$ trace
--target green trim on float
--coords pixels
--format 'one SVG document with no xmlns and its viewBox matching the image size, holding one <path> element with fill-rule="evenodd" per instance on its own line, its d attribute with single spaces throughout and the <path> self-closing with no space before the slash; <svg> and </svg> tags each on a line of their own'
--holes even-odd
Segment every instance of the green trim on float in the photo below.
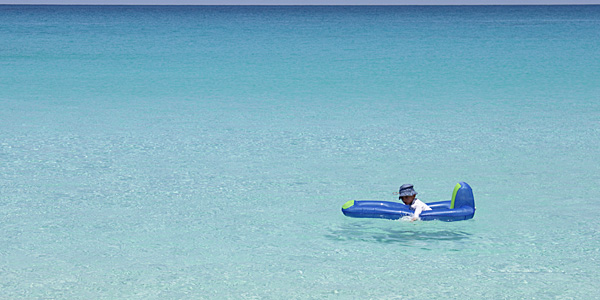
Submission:
<svg viewBox="0 0 600 300">
<path fill-rule="evenodd" d="M 346 209 L 353 206 L 354 204 L 354 200 L 349 200 L 351 201 L 347 201 L 342 207 L 342 209 Z"/>
<path fill-rule="evenodd" d="M 455 201 L 456 195 L 459 189 L 462 187 L 460 183 L 457 183 L 454 188 L 451 201 L 450 208 L 451 209 L 455 209 Z"/>
</svg>

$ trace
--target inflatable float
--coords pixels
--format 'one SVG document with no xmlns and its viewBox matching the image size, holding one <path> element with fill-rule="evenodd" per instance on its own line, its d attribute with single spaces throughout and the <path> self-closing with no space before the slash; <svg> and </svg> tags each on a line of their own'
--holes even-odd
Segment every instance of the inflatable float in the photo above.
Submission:
<svg viewBox="0 0 600 300">
<path fill-rule="evenodd" d="M 420 219 L 426 221 L 432 220 L 451 221 L 456 221 L 472 219 L 475 212 L 475 207 L 473 193 L 471 188 L 466 182 L 460 182 L 455 185 L 451 200 L 427 203 L 432 210 L 424 211 L 420 214 Z M 351 200 L 342 205 L 342 211 L 346 216 L 360 218 L 380 218 L 396 220 L 406 216 L 412 216 L 414 211 L 407 205 L 401 202 L 396 202 L 369 200 Z"/>
</svg>

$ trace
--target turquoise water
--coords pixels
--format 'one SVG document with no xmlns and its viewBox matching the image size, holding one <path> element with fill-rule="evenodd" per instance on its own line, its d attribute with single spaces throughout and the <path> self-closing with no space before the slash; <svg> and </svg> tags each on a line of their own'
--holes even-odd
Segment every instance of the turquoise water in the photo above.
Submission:
<svg viewBox="0 0 600 300">
<path fill-rule="evenodd" d="M 600 209 L 600 6 L 358 7 L 88 7 L 0 6 L 0 299 L 599 299 Z M 344 217 L 339 208 L 349 199 L 392 199 L 402 183 L 413 183 L 423 202 L 448 200 L 457 181 L 467 181 L 474 189 L 477 211 L 473 220 L 458 222 L 408 222 Z"/>
</svg>

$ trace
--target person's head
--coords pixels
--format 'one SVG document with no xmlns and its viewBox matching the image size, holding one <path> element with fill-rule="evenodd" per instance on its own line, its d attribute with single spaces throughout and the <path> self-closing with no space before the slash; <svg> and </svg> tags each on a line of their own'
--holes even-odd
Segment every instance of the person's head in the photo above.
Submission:
<svg viewBox="0 0 600 300">
<path fill-rule="evenodd" d="M 403 201 L 403 203 L 407 205 L 411 205 L 413 202 L 416 196 L 412 195 L 413 196 L 403 196 L 399 198 Z"/>
<path fill-rule="evenodd" d="M 406 205 L 411 205 L 415 198 L 417 194 L 417 193 L 414 189 L 412 184 L 405 184 L 400 187 L 399 192 L 399 199 L 403 201 Z"/>
</svg>

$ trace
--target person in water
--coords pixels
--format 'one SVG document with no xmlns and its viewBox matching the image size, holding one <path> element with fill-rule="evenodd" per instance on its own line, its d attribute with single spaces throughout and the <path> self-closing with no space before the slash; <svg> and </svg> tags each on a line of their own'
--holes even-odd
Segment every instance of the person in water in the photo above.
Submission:
<svg viewBox="0 0 600 300">
<path fill-rule="evenodd" d="M 417 193 L 414 189 L 412 184 L 405 184 L 400 187 L 399 192 L 399 199 L 402 200 L 404 204 L 408 205 L 411 209 L 415 211 L 411 220 L 412 221 L 418 220 L 420 215 L 422 211 L 433 210 L 429 206 L 420 200 L 416 198 Z"/>
</svg>

